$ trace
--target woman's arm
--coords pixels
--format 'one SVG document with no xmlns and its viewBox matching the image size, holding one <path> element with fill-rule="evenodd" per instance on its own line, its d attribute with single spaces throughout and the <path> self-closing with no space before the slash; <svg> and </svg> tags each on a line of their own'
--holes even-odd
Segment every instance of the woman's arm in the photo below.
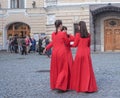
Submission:
<svg viewBox="0 0 120 98">
<path fill-rule="evenodd" d="M 46 51 L 53 47 L 53 42 L 54 41 L 51 41 L 45 48 L 43 51 L 43 53 L 44 55 Z M 54 33 L 52 33 L 52 40 L 55 38 L 54 37 Z"/>
<path fill-rule="evenodd" d="M 70 35 L 69 34 L 69 39 L 70 41 L 74 41 L 75 37 L 76 36 Z"/>
<path fill-rule="evenodd" d="M 78 33 L 76 33 L 74 40 L 74 44 L 70 46 L 74 47 L 77 47 L 79 42 L 80 34 Z"/>
<path fill-rule="evenodd" d="M 46 50 L 48 50 L 53 47 L 53 42 L 50 42 L 46 47 L 45 46 Z"/>
</svg>

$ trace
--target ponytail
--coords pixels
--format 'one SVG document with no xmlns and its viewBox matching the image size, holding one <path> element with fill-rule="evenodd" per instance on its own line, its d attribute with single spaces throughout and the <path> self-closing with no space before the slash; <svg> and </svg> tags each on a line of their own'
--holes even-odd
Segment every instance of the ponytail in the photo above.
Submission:
<svg viewBox="0 0 120 98">
<path fill-rule="evenodd" d="M 59 33 L 58 32 L 58 28 L 56 28 L 56 30 L 55 34 Z"/>
</svg>

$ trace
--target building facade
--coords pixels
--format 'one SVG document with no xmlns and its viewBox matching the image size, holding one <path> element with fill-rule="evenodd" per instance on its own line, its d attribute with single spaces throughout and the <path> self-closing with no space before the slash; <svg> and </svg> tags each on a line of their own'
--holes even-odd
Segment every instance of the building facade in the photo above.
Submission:
<svg viewBox="0 0 120 98">
<path fill-rule="evenodd" d="M 87 24 L 88 29 L 91 34 L 91 50 L 94 51 L 103 51 L 101 52 L 108 51 L 119 51 L 120 49 L 120 4 L 119 0 L 70 0 L 72 1 L 66 0 L 0 0 L 0 50 L 2 49 L 6 49 L 7 47 L 6 43 L 9 36 L 14 36 L 16 33 L 18 36 L 33 35 L 44 34 L 51 35 L 51 33 L 55 30 L 54 26 L 54 22 L 56 19 L 60 19 L 63 21 L 63 25 L 67 26 L 68 28 L 68 33 L 73 34 L 75 33 L 77 24 L 80 20 L 84 20 Z"/>
</svg>

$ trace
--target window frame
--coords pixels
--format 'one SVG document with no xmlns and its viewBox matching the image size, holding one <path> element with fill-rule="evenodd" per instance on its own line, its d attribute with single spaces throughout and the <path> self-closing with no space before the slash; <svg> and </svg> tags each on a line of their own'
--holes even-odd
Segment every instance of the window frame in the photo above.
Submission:
<svg viewBox="0 0 120 98">
<path fill-rule="evenodd" d="M 10 7 L 11 9 L 24 9 L 25 7 L 26 0 L 10 0 L 9 4 L 10 3 Z M 24 3 L 24 4 L 23 3 Z M 22 4 L 23 4 L 23 5 Z"/>
</svg>

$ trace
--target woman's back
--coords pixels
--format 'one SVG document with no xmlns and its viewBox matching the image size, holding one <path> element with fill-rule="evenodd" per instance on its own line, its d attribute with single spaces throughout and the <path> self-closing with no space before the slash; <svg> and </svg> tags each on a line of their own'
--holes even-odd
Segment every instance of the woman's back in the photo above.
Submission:
<svg viewBox="0 0 120 98">
<path fill-rule="evenodd" d="M 66 48 L 67 42 L 66 40 L 68 39 L 66 39 L 67 37 L 65 33 L 60 31 L 61 32 L 56 33 L 58 34 L 54 33 L 52 35 L 53 45 L 53 49 L 58 50 L 62 50 L 60 49 L 64 50 L 65 46 Z"/>
<path fill-rule="evenodd" d="M 78 47 L 85 48 L 90 48 L 90 36 L 89 36 L 85 38 L 82 38 L 80 35 L 80 37 L 79 41 L 80 39 Z"/>
<path fill-rule="evenodd" d="M 75 42 L 73 46 L 78 46 L 77 52 L 84 53 L 86 52 L 84 51 L 90 52 L 90 34 L 88 37 L 84 38 L 83 39 L 80 35 L 80 33 L 77 33 L 75 38 Z"/>
</svg>

